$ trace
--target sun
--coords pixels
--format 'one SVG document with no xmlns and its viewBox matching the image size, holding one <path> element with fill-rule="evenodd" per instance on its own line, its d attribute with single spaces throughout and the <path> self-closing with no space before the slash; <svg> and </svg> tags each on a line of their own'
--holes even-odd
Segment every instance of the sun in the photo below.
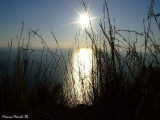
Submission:
<svg viewBox="0 0 160 120">
<path fill-rule="evenodd" d="M 81 14 L 80 15 L 79 22 L 82 27 L 82 28 L 87 27 L 88 27 L 90 19 L 89 20 L 89 15 L 87 13 L 83 13 Z"/>
<path fill-rule="evenodd" d="M 90 7 L 91 3 L 91 0 L 90 1 L 87 9 L 87 6 L 85 11 L 87 12 L 81 13 L 70 3 L 69 2 L 70 5 L 79 16 L 78 20 L 67 24 L 65 25 L 78 24 L 83 28 L 81 29 L 88 28 L 89 28 L 89 25 L 92 25 L 90 27 L 94 28 L 93 27 L 92 24 L 93 26 L 92 22 L 91 24 L 92 20 L 102 17 L 103 16 L 94 16 L 94 17 L 89 14 Z"/>
</svg>

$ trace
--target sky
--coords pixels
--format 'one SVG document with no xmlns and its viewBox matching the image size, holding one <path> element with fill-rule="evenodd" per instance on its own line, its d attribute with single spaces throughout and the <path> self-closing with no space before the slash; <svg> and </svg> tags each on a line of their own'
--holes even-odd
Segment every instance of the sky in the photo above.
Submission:
<svg viewBox="0 0 160 120">
<path fill-rule="evenodd" d="M 80 0 L 0 0 L 0 46 L 7 46 L 8 42 L 13 38 L 16 44 L 16 36 L 19 35 L 22 27 L 22 20 L 24 23 L 24 37 L 26 37 L 30 29 L 36 30 L 36 29 L 40 30 L 38 32 L 45 40 L 48 45 L 55 48 L 55 44 L 53 40 L 53 37 L 50 32 L 52 31 L 54 32 L 59 43 L 61 47 L 67 48 L 72 46 L 74 42 L 74 37 L 81 27 L 80 24 L 70 24 L 75 22 L 79 20 L 79 15 L 76 11 L 80 13 L 84 13 L 84 8 Z M 111 18 L 115 18 L 116 22 L 117 29 L 130 29 L 138 31 L 143 31 L 143 19 L 147 17 L 148 8 L 150 4 L 150 0 L 107 0 L 110 11 Z M 99 21 L 103 19 L 102 14 L 103 16 L 103 6 L 104 0 L 91 0 L 90 8 L 89 13 L 91 17 L 95 17 L 100 16 L 96 19 L 92 20 L 95 29 L 98 31 L 99 27 L 98 25 Z M 41 43 L 39 39 L 34 38 L 31 42 L 33 46 L 40 47 Z M 160 0 L 155 0 L 155 12 L 160 11 Z M 80 39 L 83 45 L 85 42 L 85 34 L 82 33 Z M 90 0 L 84 0 L 88 8 Z"/>
</svg>

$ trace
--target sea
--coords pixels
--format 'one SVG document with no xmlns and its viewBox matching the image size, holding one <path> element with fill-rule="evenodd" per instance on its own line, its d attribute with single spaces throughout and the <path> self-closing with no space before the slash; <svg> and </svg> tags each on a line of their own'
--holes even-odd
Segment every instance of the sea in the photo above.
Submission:
<svg viewBox="0 0 160 120">
<path fill-rule="evenodd" d="M 37 81 L 45 83 L 49 82 L 52 84 L 51 87 L 55 85 L 56 83 L 60 83 L 62 86 L 64 90 L 70 97 L 70 103 L 75 104 L 85 104 L 87 103 L 88 105 L 92 104 L 90 99 L 93 94 L 93 90 L 91 84 L 92 84 L 91 77 L 92 79 L 91 73 L 93 69 L 96 71 L 96 63 L 93 58 L 94 58 L 95 54 L 93 52 L 90 48 L 65 48 L 67 49 L 54 48 L 48 49 L 50 48 L 41 48 L 11 47 L 13 48 L 5 47 L 0 47 L 0 73 L 4 75 L 2 76 L 9 79 L 9 84 L 11 87 L 13 80 L 18 79 L 16 75 L 21 75 L 20 77 L 27 79 L 29 84 L 29 90 L 35 89 L 34 88 L 34 87 Z M 156 67 L 156 61 L 152 55 L 152 57 L 148 56 L 146 58 L 146 62 L 151 63 L 152 63 L 152 65 Z M 124 70 L 128 75 L 131 74 L 127 66 L 126 67 L 125 65 Z M 125 59 L 127 59 L 122 57 L 126 55 L 126 53 L 125 52 L 121 52 L 122 58 L 121 56 L 121 60 Z M 158 54 L 158 61 L 160 61 L 160 54 Z M 140 53 L 142 58 L 143 56 L 144 58 L 144 53 Z M 135 60 L 133 64 L 133 65 L 137 62 L 139 61 Z M 133 69 L 136 71 L 137 67 Z M 83 98 L 85 98 L 85 102 L 84 100 Z M 97 82 L 98 84 L 98 81 L 94 81 Z M 76 103 L 72 103 L 75 102 L 76 100 Z M 128 63 L 131 64 L 133 63 Z"/>
<path fill-rule="evenodd" d="M 91 72 L 93 60 L 92 59 L 92 50 L 88 48 L 70 48 L 66 49 L 54 48 L 51 49 L 47 48 L 30 48 L 14 47 L 10 48 L 6 47 L 0 47 L 0 72 L 3 73 L 3 77 L 9 79 L 9 83 L 10 87 L 12 85 L 14 80 L 18 79 L 21 77 L 27 79 L 29 83 L 29 89 L 32 90 L 36 84 L 37 81 L 45 83 L 50 82 L 54 88 L 55 83 L 59 83 L 64 87 L 65 93 L 67 90 L 70 97 L 71 102 L 76 101 L 76 104 L 84 104 L 83 96 L 84 97 L 85 95 L 85 104 L 87 101 L 87 104 L 91 104 L 89 97 L 91 96 L 92 92 L 92 88 L 90 87 L 91 81 Z M 82 94 L 82 88 L 84 92 Z M 74 95 L 74 101 L 72 98 Z M 83 82 L 83 87 L 82 84 L 82 80 Z M 15 75 L 19 75 L 18 77 Z"/>
</svg>

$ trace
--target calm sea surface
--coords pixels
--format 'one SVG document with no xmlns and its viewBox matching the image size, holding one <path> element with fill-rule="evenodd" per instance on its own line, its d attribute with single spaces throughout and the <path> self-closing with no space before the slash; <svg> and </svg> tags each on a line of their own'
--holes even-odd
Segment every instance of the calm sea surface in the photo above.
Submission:
<svg viewBox="0 0 160 120">
<path fill-rule="evenodd" d="M 18 66 L 21 71 L 24 72 L 25 70 L 25 65 L 27 65 L 27 77 L 30 81 L 30 85 L 33 87 L 36 79 L 41 80 L 42 80 L 46 79 L 51 81 L 63 83 L 68 95 L 70 96 L 70 102 L 76 101 L 76 103 L 82 104 L 84 100 L 83 98 L 85 98 L 85 102 L 87 101 L 88 104 L 91 104 L 89 98 L 90 97 L 91 97 L 92 92 L 90 84 L 91 84 L 90 78 L 91 80 L 92 58 L 92 51 L 93 50 L 84 48 L 76 49 L 61 49 L 55 50 L 57 49 L 51 49 L 49 52 L 47 49 L 43 50 L 42 48 L 37 48 L 26 50 L 22 50 L 18 51 L 17 48 L 12 48 L 11 51 L 7 48 L 5 47 L 1 47 L 0 50 L 0 70 L 3 72 L 4 76 L 8 74 L 9 74 L 10 84 L 12 84 L 12 81 L 15 76 L 15 74 L 17 71 L 17 62 L 19 62 Z M 35 76 L 38 74 L 40 76 Z M 74 100 L 72 99 L 74 96 Z"/>
<path fill-rule="evenodd" d="M 18 69 L 22 72 L 26 72 L 27 80 L 28 78 L 31 88 L 35 87 L 34 86 L 34 84 L 37 80 L 41 80 L 52 81 L 54 86 L 54 82 L 59 82 L 63 84 L 64 89 L 67 94 L 66 94 L 70 101 L 69 102 L 73 104 L 86 104 L 91 104 L 91 99 L 93 94 L 92 87 L 91 74 L 92 70 L 96 69 L 96 65 L 93 59 L 94 55 L 91 49 L 84 48 L 74 49 L 51 49 L 49 50 L 40 48 L 36 48 L 27 50 L 21 49 L 17 50 L 17 48 L 12 48 L 11 51 L 7 48 L 5 47 L 1 47 L 0 50 L 0 72 L 2 72 L 4 77 L 8 74 L 10 80 L 10 84 L 12 84 L 12 81 L 15 76 Z M 152 61 L 152 57 L 147 57 L 148 61 Z M 127 72 L 127 67 L 123 69 Z M 159 55 L 159 59 L 160 61 L 160 57 Z M 26 68 L 27 65 L 27 70 Z"/>
</svg>

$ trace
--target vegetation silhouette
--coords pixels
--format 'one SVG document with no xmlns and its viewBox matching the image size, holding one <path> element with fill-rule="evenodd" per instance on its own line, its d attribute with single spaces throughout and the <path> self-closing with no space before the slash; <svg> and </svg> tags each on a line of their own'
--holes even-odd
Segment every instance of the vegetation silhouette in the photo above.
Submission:
<svg viewBox="0 0 160 120">
<path fill-rule="evenodd" d="M 90 99 L 92 104 L 88 105 L 84 95 L 84 100 L 83 104 L 75 105 L 79 103 L 74 99 L 70 102 L 71 97 L 74 97 L 76 94 L 70 96 L 70 89 L 65 89 L 65 86 L 69 86 L 68 74 L 73 67 L 66 64 L 72 61 L 71 60 L 73 53 L 73 49 L 71 48 L 68 54 L 68 59 L 65 58 L 59 45 L 55 35 L 51 31 L 57 47 L 54 51 L 49 48 L 42 36 L 38 34 L 38 30 L 29 30 L 27 43 L 23 38 L 24 23 L 22 21 L 22 29 L 19 36 L 17 38 L 18 44 L 16 58 L 14 62 L 14 71 L 10 71 L 11 58 L 12 46 L 12 40 L 8 46 L 8 51 L 6 55 L 2 60 L 2 55 L 1 53 L 0 72 L 0 111 L 1 115 L 28 115 L 30 119 L 48 120 L 90 120 L 88 119 L 97 120 L 154 120 L 160 120 L 160 45 L 160 41 L 156 41 L 154 37 L 155 36 L 151 28 L 152 22 L 155 22 L 160 32 L 160 27 L 159 14 L 154 13 L 154 0 L 151 0 L 151 2 L 148 13 L 147 24 L 144 20 L 144 30 L 142 33 L 132 30 L 117 30 L 115 24 L 111 21 L 107 2 L 105 2 L 103 7 L 104 13 L 104 20 L 99 23 L 101 33 L 97 35 L 94 31 L 91 21 L 88 29 L 85 29 L 87 36 L 91 42 L 91 47 L 94 55 L 93 60 L 96 64 L 96 68 L 92 68 L 91 73 L 91 83 L 92 93 Z M 31 39 L 35 36 L 39 38 L 43 46 L 43 49 L 36 50 L 31 47 Z M 34 52 L 39 52 L 41 56 L 38 60 L 31 57 Z M 144 42 L 140 47 L 138 43 L 139 40 Z M 48 56 L 52 56 L 52 60 L 48 61 Z M 87 10 L 84 1 L 82 1 L 85 9 Z M 10 76 L 10 72 L 13 72 L 13 77 Z M 135 36 L 133 41 L 131 40 L 132 36 Z M 64 64 L 60 65 L 60 60 Z M 78 36 L 74 39 L 79 40 Z M 83 79 L 79 79 L 83 82 Z M 58 82 L 62 80 L 64 82 Z"/>
</svg>

